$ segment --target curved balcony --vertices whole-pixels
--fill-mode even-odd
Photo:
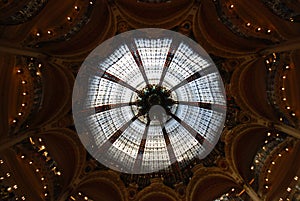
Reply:
[[[94,48],[96,44],[105,38],[110,36],[106,35],[114,34],[112,28],[110,25],[112,17],[106,1],[82,1],[78,0],[75,2],[65,2],[62,7],[56,2],[49,2],[49,8],[45,14],[41,16],[41,18],[36,21],[26,39],[22,42],[23,46],[34,48],[37,48],[50,54],[62,56],[63,55],[83,54],[88,52]],[[101,29],[95,29],[95,27],[101,27]],[[55,8],[60,7],[59,10]],[[69,41],[66,44],[65,41]]]
[[[266,198],[268,200],[277,200],[281,197],[285,197],[285,199],[290,196],[292,196],[292,190],[296,188],[296,182],[290,182],[294,181],[293,176],[297,181],[298,177],[294,175],[297,174],[298,168],[298,162],[294,162],[299,152],[299,143],[290,138],[286,138],[284,134],[276,134],[269,132],[264,144],[262,147],[257,153],[253,160],[253,164],[250,169],[252,170],[252,174],[255,179],[254,183],[258,186],[258,192],[261,196]],[[285,187],[288,191],[283,191]]]
[[[291,79],[292,76],[290,67],[291,69],[290,54],[279,54],[273,53],[272,55],[268,55],[265,59],[265,63],[267,70],[268,68],[266,83],[268,103],[273,107],[277,117],[280,121],[294,128],[297,124],[296,114],[297,106],[293,105],[292,107],[287,103],[292,101],[287,97],[286,92],[292,93],[292,91],[289,91],[292,87],[287,84],[288,80],[286,79]]]
[[[94,7],[96,7],[92,4],[87,3],[89,4],[83,4],[82,7],[76,6],[72,14],[68,16],[66,22],[58,27],[52,28],[52,30],[48,30],[47,33],[42,36],[42,33],[38,32],[35,33],[35,37],[33,37],[31,42],[27,43],[28,48],[29,47],[41,47],[46,44],[56,42],[67,41],[69,40],[82,29],[83,26],[88,22],[91,15]],[[78,18],[77,15],[79,11],[80,7],[80,10],[84,10],[84,12],[81,17]],[[65,27],[62,31],[61,27]],[[68,29],[67,33],[65,30]]]
[[[197,20],[194,21],[193,28],[193,33],[197,41],[201,41],[206,50],[216,55],[226,57],[226,58],[231,57],[235,55],[240,55],[251,54],[259,49],[263,48],[268,44],[263,40],[258,38],[261,36],[265,36],[267,40],[268,39],[273,38],[272,31],[270,33],[264,33],[272,28],[264,27],[260,26],[259,24],[254,26],[254,24],[248,28],[244,23],[241,18],[237,19],[234,15],[234,17],[228,17],[223,10],[224,8],[221,1],[210,1],[200,4],[199,9],[195,17]],[[258,27],[262,29],[258,32],[254,31]],[[250,35],[249,33],[253,30],[256,34]],[[251,36],[251,40],[249,40],[248,35]]]
[[[10,90],[12,94],[10,97],[11,114],[9,118],[10,132],[12,134],[20,133],[29,128],[33,128],[38,125],[40,126],[52,120],[59,115],[63,115],[69,111],[63,112],[66,108],[67,103],[71,97],[71,89],[72,75],[68,75],[66,76],[64,71],[49,65],[44,65],[45,62],[32,57],[18,57],[16,62],[17,68],[14,69],[16,74],[13,81],[15,84],[15,88]],[[59,114],[60,110],[62,113]],[[37,118],[38,113],[39,117]]]
[[[20,84],[18,91],[21,93],[24,98],[23,102],[17,104],[19,109],[18,114],[19,117],[14,118],[11,126],[12,132],[19,132],[28,128],[28,124],[33,117],[39,112],[42,106],[43,92],[43,87],[41,75],[41,71],[42,63],[38,60],[34,58],[19,57],[18,59],[19,61],[17,65],[20,66],[17,71],[17,74],[19,74]]]
[[[269,45],[277,42],[281,39],[280,38],[276,33],[269,28],[265,27],[262,28],[260,25],[254,25],[249,22],[241,17],[238,12],[239,12],[239,8],[238,8],[233,4],[228,3],[230,2],[225,2],[222,0],[215,0],[214,3],[216,8],[217,14],[220,20],[230,31],[236,35],[245,39],[256,40],[264,43]]]
[[[73,181],[78,178],[83,169],[85,157],[85,151],[75,133],[67,129],[59,129],[49,131],[30,137],[15,145],[10,149],[3,150],[3,156],[0,160],[0,186],[7,186],[9,193],[14,193],[13,195],[9,194],[10,197],[18,198],[20,201],[24,195],[27,200],[58,200],[59,198],[66,190]],[[3,193],[3,197],[7,196],[7,193]],[[66,152],[66,147],[68,148]]]

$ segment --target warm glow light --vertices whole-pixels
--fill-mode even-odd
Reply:
[[[255,30],[260,31],[261,31],[261,28],[259,27]]]
[[[283,155],[279,153],[278,156],[281,157]]]
[[[88,197],[86,196],[85,195],[84,200],[88,200]]]
[[[70,21],[71,21],[71,17],[67,17],[67,20]]]
[[[18,188],[17,185],[14,185],[13,188],[16,189]]]
[[[251,166],[251,170],[254,170],[254,166]]]
[[[269,29],[268,28],[267,33],[270,33],[272,31]]]
[[[272,165],[275,165],[275,163],[276,162],[272,161]]]
[[[36,75],[40,75],[40,74],[39,70],[37,73],[36,71]]]
[[[38,36],[39,38],[40,34],[39,31],[38,33],[37,31],[36,36]]]
[[[287,65],[286,68],[287,69],[291,68]]]
[[[23,107],[27,105],[24,103],[21,104]]]
[[[296,114],[294,113],[292,113],[292,116],[296,116]]]
[[[268,173],[271,173],[271,170],[268,170]]]
[[[47,189],[47,186],[44,186],[44,189]]]
[[[36,169],[36,172],[39,172],[39,169]]]
[[[286,98],[281,99],[284,101],[286,101]]]
[[[23,92],[23,96],[27,95],[27,92]]]
[[[13,188],[9,187],[8,186],[7,191],[11,191],[12,189]]]
[[[46,179],[43,177],[40,179],[43,181]]]
[[[286,89],[283,87],[280,89],[284,91]]]
[[[6,176],[9,177],[11,176],[10,173],[6,173]]]
[[[18,121],[15,119],[11,122],[16,123]]]
[[[49,30],[46,32],[50,35],[53,33],[51,32],[53,31]]]
[[[266,134],[269,136],[271,136],[271,133],[269,132]]]
[[[33,162],[31,161],[29,162],[30,166]]]
[[[270,187],[266,186],[264,187],[267,189]]]
[[[252,24],[249,22],[245,25],[248,27]]]
[[[286,78],[285,74],[284,76],[282,76],[283,79],[287,79]]]
[[[295,176],[294,179],[296,182],[298,180],[298,176]]]
[[[26,157],[23,155],[20,157],[23,159]]]
[[[234,6],[232,3],[230,6],[231,9],[235,7]]]
[[[290,192],[291,190],[290,186],[289,188],[288,186],[287,191]]]
[[[20,112],[17,114],[20,116],[23,114]]]
[[[268,177],[267,179],[266,177],[265,181],[269,181]]]
[[[285,108],[289,110],[291,108],[288,106]]]
[[[289,151],[289,149],[287,148],[284,149],[287,151]]]

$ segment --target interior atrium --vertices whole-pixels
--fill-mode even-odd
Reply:
[[[296,0],[238,0],[67,0],[63,1],[45,0],[0,0],[0,85],[1,91],[0,162],[0,200],[7,201],[17,200],[42,201],[190,201],[296,201],[300,200],[300,103],[300,25],[300,2]],[[220,122],[218,115],[211,120],[197,119],[190,105],[181,110],[190,115],[186,124],[171,112],[177,103],[183,103],[179,97],[162,87],[153,85],[152,81],[156,80],[154,72],[150,86],[138,85],[138,91],[143,92],[154,91],[151,97],[139,92],[134,100],[144,101],[159,96],[159,100],[167,111],[184,129],[180,130],[178,139],[162,128],[160,143],[173,143],[174,150],[178,163],[166,163],[167,167],[154,172],[148,172],[133,174],[115,170],[95,159],[84,145],[93,143],[90,138],[78,135],[73,118],[72,95],[82,92],[72,90],[80,69],[87,56],[98,46],[108,39],[123,33],[142,28],[158,28],[177,32],[188,37],[200,45],[209,55],[221,76],[226,93],[225,97],[220,96],[216,103],[226,107],[226,119],[218,141],[210,153],[204,158],[195,158],[180,150],[199,140],[196,135],[192,138],[188,138],[185,132],[199,127],[207,131],[210,126]],[[118,147],[118,139],[113,141],[120,153],[126,152],[132,154],[133,160],[138,153],[146,151],[147,145],[141,148],[143,144],[152,141],[136,142],[137,148],[124,143]],[[202,95],[209,96],[211,87],[210,81],[190,86],[185,90],[191,89],[191,96]],[[95,131],[101,126],[108,127],[112,121],[121,121],[122,110],[108,118],[104,116]],[[166,72],[167,88],[172,88],[170,84],[185,71],[174,69]],[[157,51],[163,51],[169,42],[166,38],[161,42],[149,41]],[[138,114],[147,111],[149,106],[130,103],[130,107]],[[112,106],[102,107],[96,102],[90,102],[96,113],[121,104],[117,102]],[[135,43],[139,50],[145,48],[145,55],[150,47],[143,47],[146,42],[142,39]],[[105,75],[106,81],[98,90],[109,86],[114,79]],[[122,68],[129,70],[130,65],[120,65],[113,69],[122,74]],[[145,78],[132,71],[124,74],[139,79]],[[93,83],[101,82],[94,79],[89,96],[95,96],[97,90],[93,91]],[[182,54],[188,54],[188,48],[180,47]],[[198,94],[199,85],[208,90]],[[146,127],[148,121],[137,115],[139,122],[145,121]],[[206,80],[215,79],[211,72]],[[169,155],[157,154],[164,158],[171,157],[170,151]],[[201,109],[211,106],[200,104]],[[184,61],[195,61],[188,57]],[[162,160],[159,164],[170,160]],[[117,94],[121,92],[111,90]],[[207,123],[207,127],[201,126]]]

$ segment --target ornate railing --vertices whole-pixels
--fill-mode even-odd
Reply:
[[[262,0],[262,1],[265,5],[270,10],[276,15],[285,20],[293,21],[298,22],[300,22],[300,13],[299,13],[295,11],[291,8],[287,6],[287,5],[284,1],[280,0]]]
[[[48,0],[33,0],[24,5],[23,8],[12,15],[4,19],[0,20],[0,24],[5,25],[13,25],[20,24],[26,22],[34,17],[41,12],[41,11],[45,6],[47,4]]]

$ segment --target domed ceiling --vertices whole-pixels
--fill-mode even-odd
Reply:
[[[234,0],[92,0],[68,0],[64,1],[32,0],[21,1],[9,0],[0,0],[0,69],[1,107],[0,118],[2,123],[0,127],[0,199],[5,201],[18,200],[49,200],[70,201],[79,200],[102,201],[140,201],[161,200],[165,201],[228,200],[292,200],[300,200],[300,164],[298,158],[300,151],[300,104],[300,90],[299,86],[300,66],[300,5],[299,1],[267,0],[240,1]],[[108,39],[129,31],[144,28],[156,28],[174,31],[184,35],[200,45],[209,55],[220,75],[226,92],[225,100],[227,109],[225,122],[220,137],[215,146],[205,158],[194,158],[183,165],[176,163],[153,172],[135,174],[119,171],[97,161],[84,145],[95,145],[94,139],[83,135],[79,137],[74,124],[72,105],[72,94],[81,95],[82,90],[73,90],[74,84],[85,58],[98,46]],[[184,133],[190,124],[194,128],[201,127],[206,118],[196,118],[197,114],[188,109],[183,110],[189,119],[185,124],[173,115],[174,123],[183,125],[180,141],[162,128],[161,142],[167,144],[168,140],[172,142],[177,158],[182,157],[176,151],[184,147],[188,150],[192,145]],[[151,96],[132,96],[134,100],[150,100],[155,96],[163,106],[172,112],[172,107],[164,97],[171,97],[173,101],[183,101],[177,92],[169,96],[165,89],[141,84],[135,87],[140,91],[151,91]],[[143,55],[142,49],[153,49],[164,52],[164,45],[168,47],[168,38],[164,43],[154,39],[148,42],[141,38],[136,47]],[[137,62],[134,59],[132,69],[124,64],[108,72],[120,75],[121,69],[132,72],[128,80],[135,76],[138,80],[139,76],[134,69],[140,70]],[[180,75],[181,71],[170,66],[174,70],[166,72],[166,89],[170,89]],[[125,147],[113,146],[125,150],[143,153],[139,143],[131,143],[137,148],[130,148],[126,142]],[[114,121],[119,121],[127,113],[123,111],[112,116]],[[103,117],[103,122],[97,126],[111,125],[109,117]],[[146,106],[139,105],[133,111],[148,111]],[[139,122],[145,122],[142,131],[147,127],[147,118],[137,117]],[[196,97],[200,83],[189,95]],[[101,105],[93,105],[94,112],[103,109]],[[189,53],[187,48],[179,48],[183,55]],[[187,56],[185,60],[195,62],[193,56]],[[147,63],[148,56],[141,56],[141,61]],[[97,82],[105,85],[100,76]],[[115,93],[116,98],[119,92],[114,91],[107,94]],[[120,96],[128,90],[121,90]],[[110,63],[111,70],[116,67]],[[209,125],[215,123],[210,119]],[[150,82],[157,78],[151,77]],[[201,104],[205,108],[209,105]]]

